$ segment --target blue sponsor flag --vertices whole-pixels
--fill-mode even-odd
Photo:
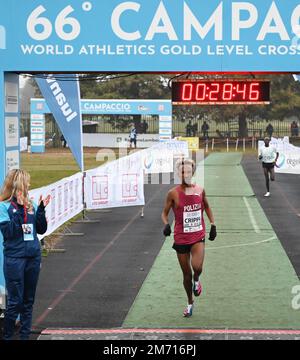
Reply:
[[[35,78],[43,96],[58,125],[72,152],[81,170],[84,171],[83,152],[82,127],[82,118],[80,104],[80,92],[78,76],[74,74],[57,75],[49,74],[42,77],[37,77]]]

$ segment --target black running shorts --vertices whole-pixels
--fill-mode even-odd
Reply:
[[[177,253],[182,254],[187,254],[191,252],[191,247],[197,243],[205,243],[205,238],[203,238],[195,243],[187,245],[183,245],[177,244],[174,243],[172,247]]]
[[[275,165],[273,164],[275,163],[265,163],[263,162],[262,164],[263,168],[272,169],[273,169]]]

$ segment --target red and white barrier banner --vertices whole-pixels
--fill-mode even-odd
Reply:
[[[124,157],[92,170],[86,171],[85,186],[85,194],[86,208],[89,209],[110,208],[119,207],[145,205],[144,194],[144,183],[142,163],[142,156],[141,151],[128,156]]]
[[[108,208],[130,206],[141,206],[145,204],[144,193],[144,174],[161,173],[172,173],[173,169],[174,159],[178,157],[188,157],[188,144],[184,141],[172,141],[157,144],[148,149],[136,152],[130,155],[111,162],[92,170],[86,171],[85,186],[85,194],[86,208],[91,209]]]
[[[49,194],[51,198],[49,205],[46,208],[46,216],[48,224],[48,228],[47,233],[38,237],[42,238],[49,235],[66,222],[80,213],[83,209],[83,173],[78,173],[70,177],[65,178],[48,186],[43,187],[30,191],[30,196],[37,205],[41,194],[45,199]]]

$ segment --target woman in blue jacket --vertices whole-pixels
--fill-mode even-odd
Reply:
[[[32,317],[32,313],[36,290],[41,264],[41,252],[39,240],[36,234],[44,234],[47,230],[47,222],[45,214],[45,208],[48,204],[50,200],[50,195],[44,200],[41,196],[37,207],[29,198],[30,175],[25,170],[11,170],[6,177],[0,196],[0,229],[3,235],[4,259],[4,274],[7,292],[7,305],[5,313],[4,326],[4,339],[9,340],[13,337],[15,328],[15,322],[20,314],[20,338],[28,341],[31,331]]]

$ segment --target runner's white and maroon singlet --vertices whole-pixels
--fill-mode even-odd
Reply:
[[[205,224],[203,216],[204,207],[203,196],[203,190],[200,186],[192,185],[192,187],[187,190],[193,195],[186,195],[183,189],[179,185],[176,189],[178,194],[179,200],[178,206],[174,205],[173,208],[175,219],[174,240],[176,244],[183,245],[189,245],[197,242],[205,237]]]

